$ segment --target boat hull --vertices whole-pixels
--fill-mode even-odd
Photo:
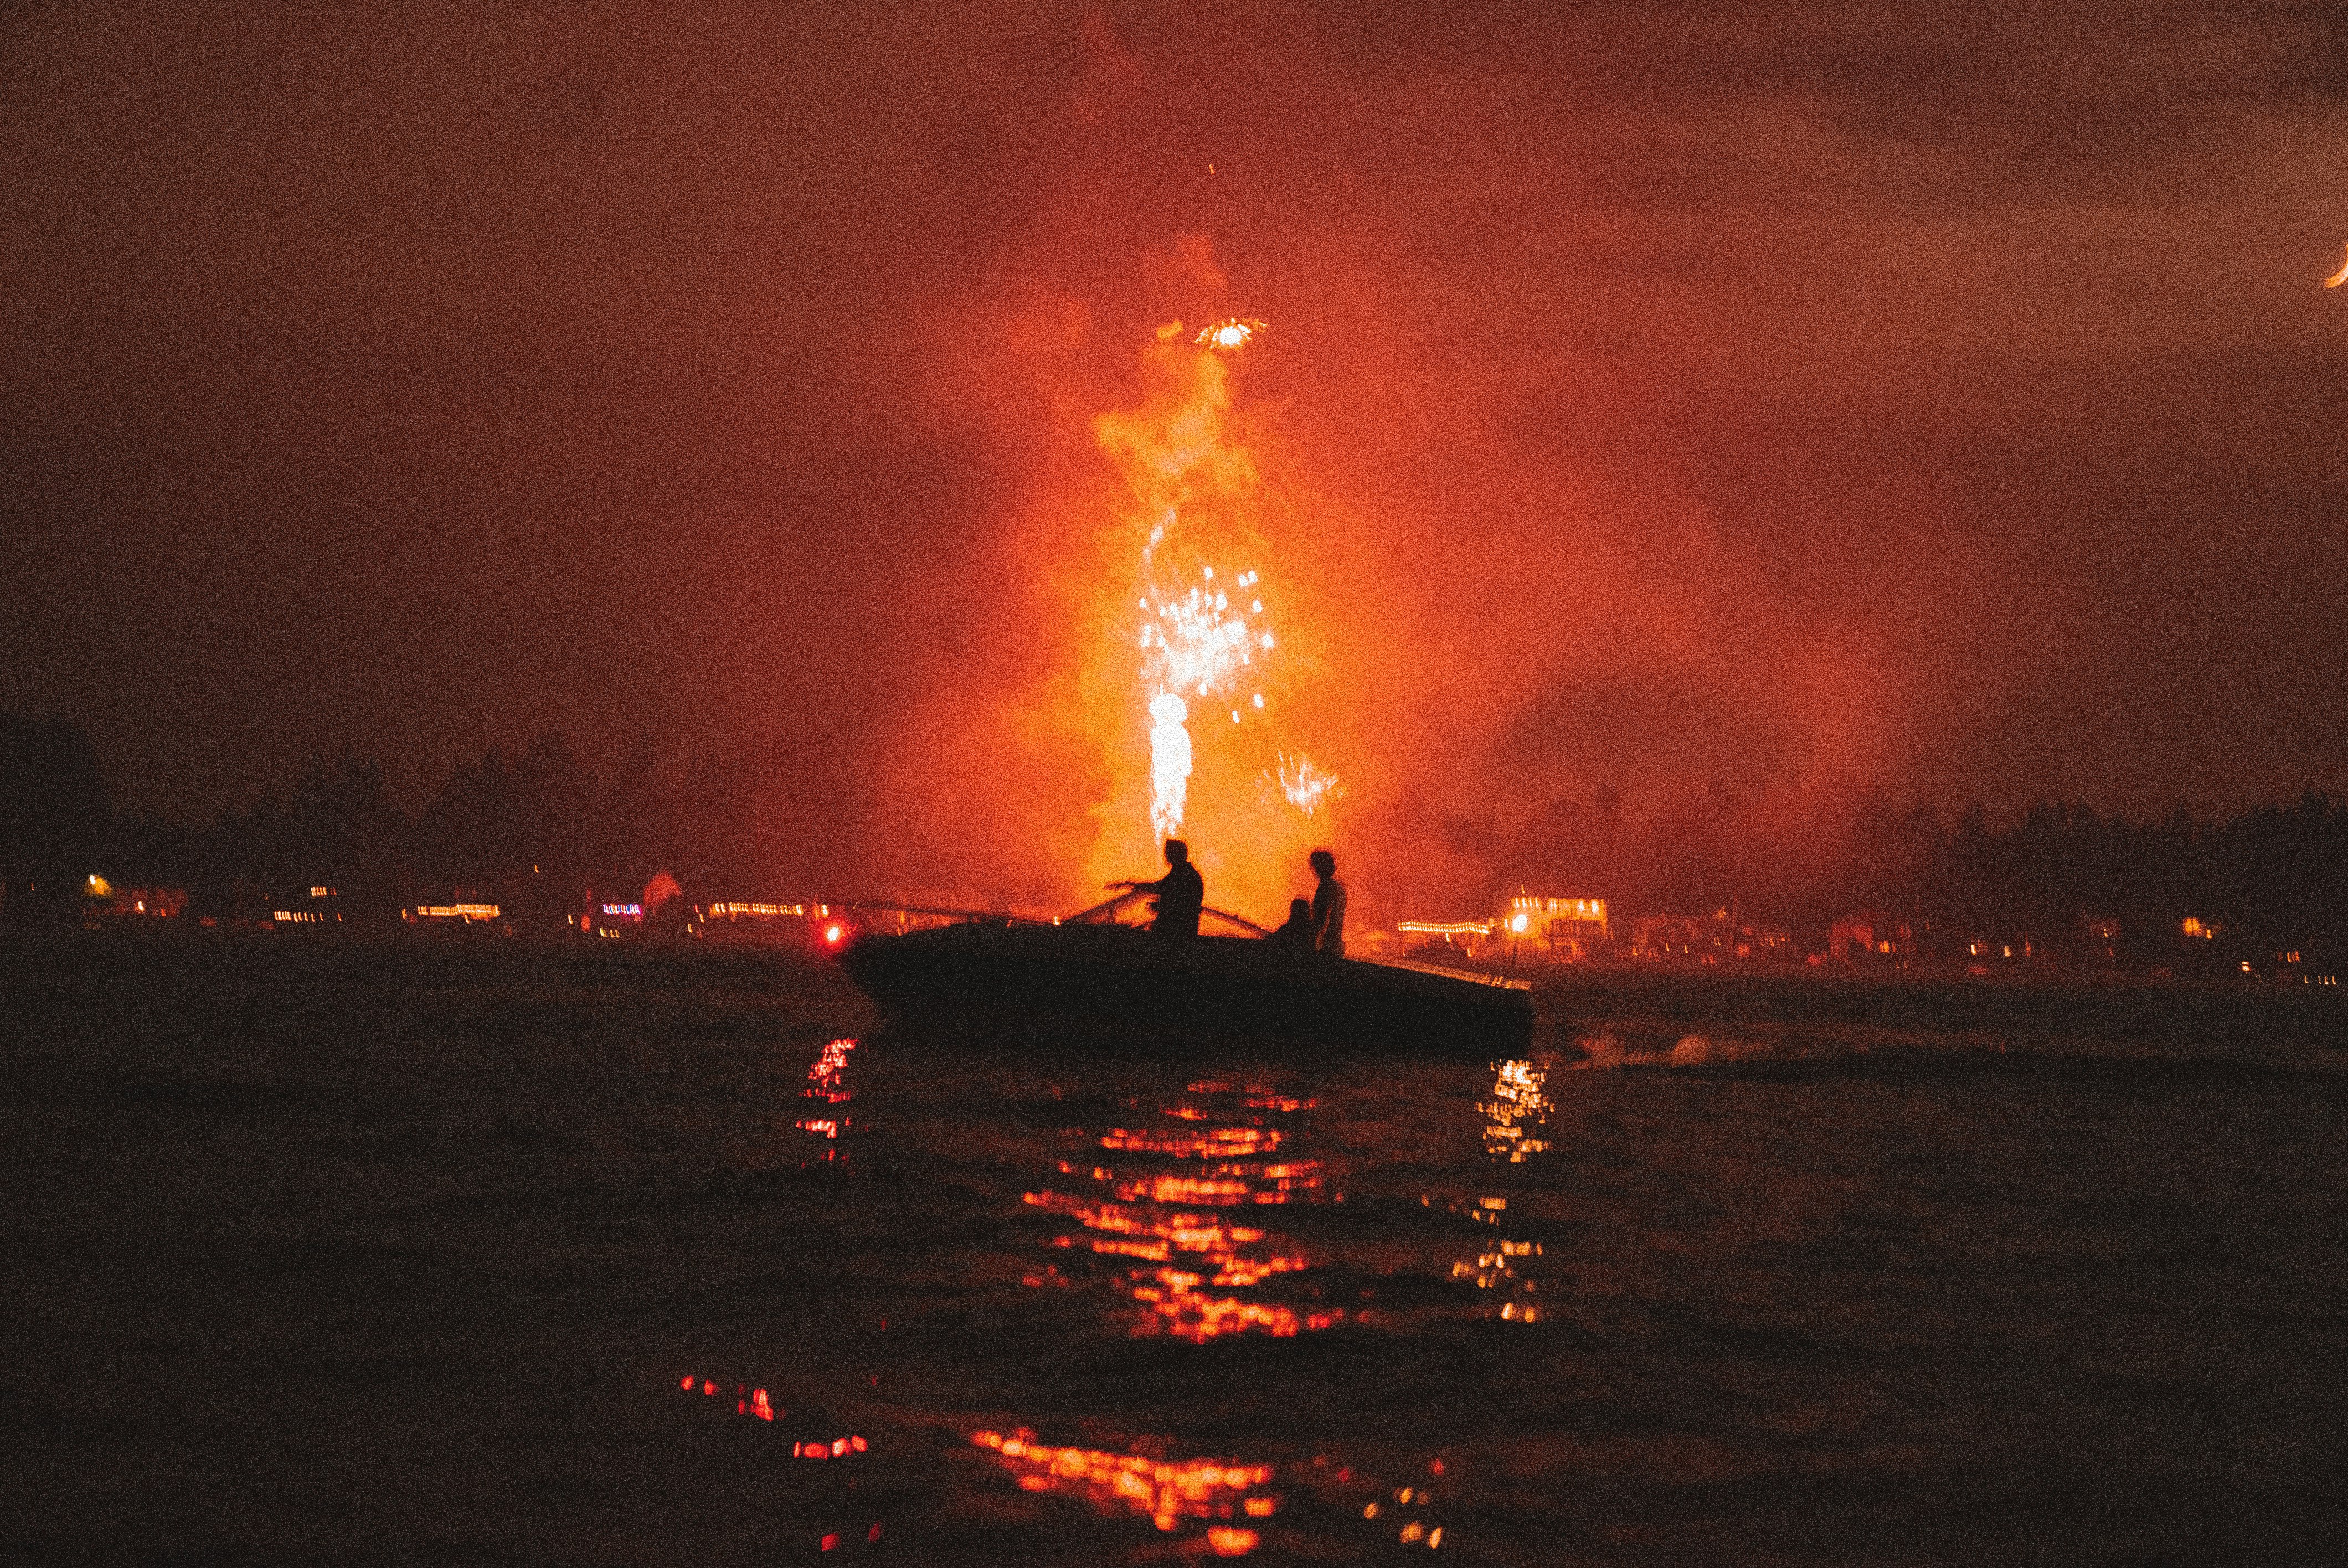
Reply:
[[[1186,1042],[1213,1048],[1277,1044],[1335,1056],[1377,1051],[1501,1058],[1523,1056],[1530,1048],[1533,1015],[1528,992],[1468,977],[1300,954],[1261,940],[1205,937],[1178,940],[1116,926],[1014,926],[971,923],[904,935],[863,938],[842,958],[849,974],[893,1020],[994,1035],[1007,1030],[1096,1048],[1127,1044],[1158,1050]]]

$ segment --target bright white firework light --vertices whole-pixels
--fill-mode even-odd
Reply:
[[[1266,323],[1262,321],[1231,317],[1213,323],[1202,330],[1193,341],[1201,347],[1232,350],[1245,345]]]
[[[1152,769],[1152,825],[1159,837],[1170,837],[1181,821],[1186,803],[1187,784],[1191,769],[1191,741],[1184,726],[1188,707],[1179,696],[1162,690],[1150,701]]]
[[[1278,754],[1276,769],[1265,779],[1287,802],[1309,817],[1322,805],[1344,796],[1345,790],[1336,776],[1301,754],[1292,756],[1284,752]]]

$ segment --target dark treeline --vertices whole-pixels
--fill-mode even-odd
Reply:
[[[1979,804],[1951,822],[1930,804],[1903,805],[1881,788],[1843,789],[1825,784],[1802,795],[1743,795],[1720,784],[1633,803],[1610,786],[1587,802],[1570,797],[1552,802],[1513,835],[1488,819],[1450,819],[1442,826],[1448,849],[1492,868],[1492,879],[1457,911],[1491,910],[1518,891],[1607,898],[1618,944],[1648,917],[1783,929],[1797,954],[1826,952],[1836,922],[1863,917],[1905,955],[1940,961],[2004,956],[2121,968],[2271,972],[2279,954],[2296,952],[2335,971],[2348,956],[2348,804],[2312,791],[2289,805],[2263,805],[2222,822],[2201,823],[2181,809],[2149,823],[2101,813],[2087,804],[2039,803],[2011,826],[1994,830]],[[2218,938],[2182,940],[2188,918]]]
[[[1992,831],[1977,805],[1949,828],[1930,810],[1862,813],[1856,842],[1825,890],[1836,914],[1877,911],[1911,924],[1922,952],[1953,957],[1969,937],[2060,958],[2109,957],[2151,968],[2184,958],[2200,967],[2232,967],[2249,958],[2263,970],[2279,954],[2295,951],[2335,964],[2348,950],[2348,806],[2312,791],[2294,804],[2261,806],[2221,823],[2199,824],[2180,809],[2159,822],[2137,823],[2081,804],[2039,804],[2007,831]],[[2216,938],[2179,944],[2188,918],[2217,930]],[[2118,933],[2099,937],[2090,922]]]
[[[543,735],[514,758],[495,748],[456,771],[420,811],[403,811],[387,797],[384,772],[374,760],[351,755],[313,767],[293,789],[201,825],[116,813],[108,804],[87,737],[67,723],[0,714],[0,919],[55,919],[85,914],[91,874],[116,887],[184,889],[190,917],[257,918],[305,899],[314,886],[335,888],[334,906],[347,923],[388,924],[412,905],[470,899],[499,903],[518,927],[555,927],[591,899],[634,900],[655,875],[665,871],[694,895],[768,898],[807,890],[776,886],[779,867],[749,788],[748,765],[697,754],[680,766],[660,765],[648,741],[606,773],[584,765],[561,734]]]
[[[0,713],[0,918],[61,917],[77,907],[84,878],[107,853],[112,816],[88,736],[68,724]]]
[[[405,812],[388,799],[381,768],[354,755],[314,767],[291,791],[201,825],[121,815],[110,808],[88,739],[67,723],[0,714],[0,920],[70,919],[87,912],[86,879],[94,873],[115,886],[185,889],[191,917],[260,918],[320,886],[332,887],[346,921],[390,923],[405,906],[470,897],[499,904],[519,927],[554,928],[592,897],[631,900],[664,871],[692,897],[790,899],[841,896],[810,868],[808,824],[778,814],[780,795],[757,759],[700,755],[665,765],[644,741],[606,772],[585,765],[560,734],[543,735],[516,757],[494,749],[455,771],[422,809]],[[2099,956],[2154,968],[2185,958],[2225,968],[2295,950],[2335,967],[2348,953],[2348,805],[2314,793],[2288,806],[2264,806],[2221,823],[2199,823],[2182,812],[2143,824],[2080,805],[2039,804],[2010,829],[1992,830],[1976,806],[1950,826],[1930,809],[1898,810],[1879,795],[1864,804],[1815,866],[1777,866],[1772,877],[1724,872],[1735,820],[1729,805],[1672,822],[1655,854],[1611,865],[1586,841],[1557,874],[1616,900],[1618,912],[1703,911],[1736,900],[1744,918],[1787,923],[1803,949],[1819,950],[1830,918],[1867,911],[1910,925],[1926,956],[1956,956],[1972,938],[2056,958]],[[2187,917],[2221,928],[2219,940],[2179,945]],[[2117,924],[2117,942],[2090,933],[2089,920]]]

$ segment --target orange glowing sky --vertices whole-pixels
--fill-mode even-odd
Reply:
[[[1099,433],[1169,394],[1148,352],[1165,323],[1268,323],[1231,360],[1224,437],[1248,453],[1303,746],[1348,786],[1326,818],[1201,843],[1210,880],[1262,918],[1301,871],[1257,872],[1322,841],[1393,903],[1590,859],[1625,817],[1733,838],[1756,866],[1829,843],[1859,790],[2008,814],[2045,794],[2145,814],[2348,788],[2348,585],[2334,538],[2348,494],[2348,302],[2320,286],[2347,235],[2340,19],[2293,8],[2148,15],[2132,6],[1984,17],[1974,8],[882,6],[609,5],[381,23],[345,7],[25,9],[0,20],[7,352],[0,359],[0,579],[12,628],[0,703],[88,726],[118,796],[134,806],[209,813],[345,748],[378,753],[412,793],[479,750],[561,726],[592,757],[712,748],[759,758],[779,878],[1051,907],[1154,862],[1128,804],[1147,730],[1131,728],[1103,595],[1131,581],[1131,487]]]

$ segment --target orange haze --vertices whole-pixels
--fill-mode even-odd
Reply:
[[[1171,555],[1142,560],[1161,486],[1190,487],[1184,538],[1260,573],[1273,649],[1244,689],[1184,695],[1195,760],[1184,824],[1217,902],[1272,919],[1317,842],[1338,854],[1359,919],[1475,915],[1519,884],[1653,909],[1798,902],[1915,804],[2011,818],[2043,796],[2158,816],[2348,787],[2348,292],[2317,286],[2339,254],[2343,17],[2322,7],[2231,9],[1540,5],[707,4],[440,7],[391,23],[366,7],[157,5],[7,11],[0,379],[0,707],[81,723],[125,806],[193,816],[247,803],[345,751],[380,757],[403,804],[428,801],[458,764],[557,729],[607,775],[683,779],[680,829],[738,846],[725,897],[890,897],[1063,911],[1156,868],[1139,600],[1179,588]],[[1262,786],[1266,757],[1307,758],[1344,787],[1309,821]]]
[[[998,400],[988,415],[1037,457],[1028,501],[1004,525],[991,578],[1003,590],[968,662],[932,670],[919,711],[892,735],[881,821],[902,825],[890,875],[932,897],[1048,910],[1092,902],[1109,877],[1155,876],[1146,696],[1135,637],[1141,559],[1152,523],[1177,508],[1203,554],[1258,569],[1277,646],[1219,699],[1192,702],[1198,765],[1182,832],[1209,880],[1210,902],[1274,924],[1290,896],[1310,892],[1304,851],[1327,843],[1375,912],[1471,910],[1513,877],[1554,885],[1647,874],[1644,842],[1692,786],[1764,858],[1794,850],[1880,762],[1890,718],[1868,630],[1791,620],[1756,563],[1726,548],[1684,498],[1508,487],[1504,466],[1470,454],[1492,487],[1470,510],[1407,505],[1388,489],[1390,425],[1447,390],[1408,363],[1406,339],[1344,379],[1310,362],[1323,345],[1280,323],[1228,357],[1138,313],[1107,325],[1073,300],[1035,303],[962,355],[953,395]],[[1237,302],[1203,236],[1189,236],[1158,269],[1159,305],[1204,316]],[[1309,755],[1342,781],[1344,794],[1306,816],[1263,780],[1280,756]],[[1092,383],[1099,356],[1122,345],[1127,363]]]

